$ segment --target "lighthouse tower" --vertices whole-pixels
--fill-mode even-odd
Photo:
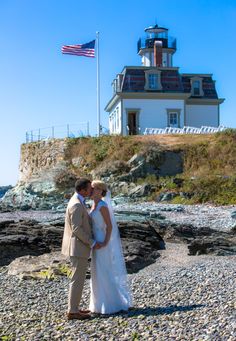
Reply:
[[[142,65],[148,67],[152,66],[172,68],[173,62],[172,57],[176,50],[176,39],[168,36],[168,29],[160,27],[156,24],[155,26],[151,26],[145,29],[146,37],[138,39],[138,53],[142,59]]]

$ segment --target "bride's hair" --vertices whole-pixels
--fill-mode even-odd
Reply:
[[[93,180],[92,182],[92,186],[101,190],[102,190],[102,197],[105,197],[108,190],[108,188],[105,182],[104,182],[100,180]]]

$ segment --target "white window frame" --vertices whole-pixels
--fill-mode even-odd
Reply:
[[[166,109],[167,111],[167,127],[173,127],[180,128],[180,119],[181,109]],[[176,125],[171,125],[170,122],[170,115],[174,115],[172,114],[176,114],[176,118],[177,120]]]

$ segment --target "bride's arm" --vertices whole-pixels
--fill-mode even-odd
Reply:
[[[110,239],[111,234],[112,230],[112,225],[110,216],[108,208],[104,206],[103,205],[100,209],[100,211],[105,222],[106,226],[106,234],[104,242],[102,243],[104,247],[105,246],[106,246]]]

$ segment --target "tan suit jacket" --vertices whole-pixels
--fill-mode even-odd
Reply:
[[[92,231],[90,218],[85,206],[81,203],[77,196],[77,193],[74,193],[68,204],[65,217],[65,225],[63,238],[62,245],[62,254],[69,256],[74,256],[88,258],[90,254],[90,249],[94,242],[92,238]]]

